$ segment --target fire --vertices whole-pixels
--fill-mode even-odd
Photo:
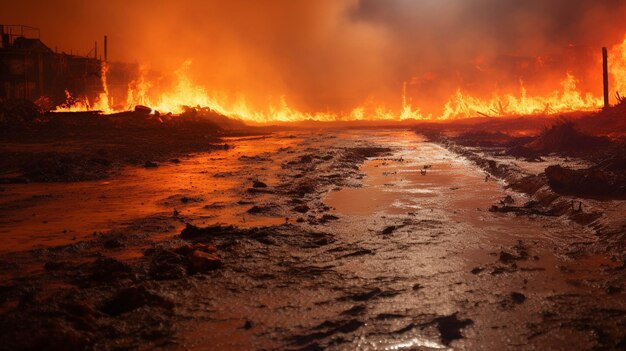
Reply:
[[[523,82],[520,80],[520,91],[519,96],[510,95],[496,96],[489,100],[484,100],[464,94],[460,89],[449,99],[444,108],[443,119],[476,117],[476,115],[491,116],[528,115],[544,114],[548,115],[576,111],[590,111],[602,108],[603,100],[588,94],[584,95],[577,90],[577,81],[575,77],[568,73],[566,78],[561,83],[561,89],[554,91],[548,96],[529,96]]]
[[[626,95],[626,35],[624,40],[621,44],[614,46],[610,52],[610,64],[609,68],[610,74],[613,78],[612,84],[614,88],[614,91],[622,96]]]
[[[131,110],[138,105],[146,105],[161,113],[182,114],[186,107],[207,107],[221,114],[256,123],[301,121],[306,120],[327,121],[350,120],[396,120],[453,119],[488,116],[535,115],[539,114],[552,115],[575,111],[591,111],[599,109],[603,106],[603,99],[590,93],[584,93],[579,88],[579,82],[573,74],[567,73],[560,83],[551,93],[543,95],[534,95],[529,92],[521,79],[518,94],[496,94],[488,98],[477,97],[459,88],[448,99],[442,108],[439,116],[422,113],[407,95],[407,83],[403,83],[399,109],[389,108],[371,98],[348,111],[302,112],[290,106],[285,95],[269,103],[265,109],[252,108],[242,96],[234,100],[226,94],[208,90],[203,86],[195,84],[190,77],[189,70],[192,61],[187,61],[175,73],[175,84],[169,89],[158,91],[155,84],[145,79],[145,69],[141,69],[140,76],[128,86],[125,110]],[[92,105],[87,98],[74,99],[67,90],[67,102],[55,110],[60,112],[98,110],[105,114],[120,112],[113,107],[112,99],[109,94],[107,79],[108,66],[103,62],[102,67],[102,92]],[[614,91],[624,94],[626,90],[626,36],[624,41],[610,50],[610,70]]]
[[[65,92],[66,98],[66,102],[56,107],[55,112],[75,112],[88,111],[90,110],[90,106],[89,102],[87,98],[81,99],[77,99],[72,96],[70,92],[66,88]]]
[[[109,114],[117,112],[111,107],[110,96],[107,81],[108,66],[105,61],[101,63],[101,70],[102,94],[101,92],[92,105],[87,97],[77,98],[73,97],[69,91],[65,89],[66,98],[66,102],[55,109],[56,112],[73,112],[96,111],[101,111],[102,113]]]

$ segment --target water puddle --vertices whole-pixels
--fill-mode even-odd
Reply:
[[[467,161],[452,154],[438,145],[425,142],[423,138],[415,133],[392,133],[380,135],[377,141],[397,149],[392,158],[368,160],[360,169],[366,175],[360,188],[346,188],[328,194],[324,202],[335,209],[337,213],[349,215],[402,215],[429,212],[436,212],[466,223],[483,224],[484,215],[481,211],[487,209],[495,202],[508,195],[502,188],[502,183],[486,178],[485,174]],[[510,194],[517,197],[522,197],[516,194]]]

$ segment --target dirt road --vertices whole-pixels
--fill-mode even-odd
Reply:
[[[54,334],[59,345],[104,349],[157,347],[164,349],[336,349],[393,350],[469,349],[476,350],[531,349],[577,350],[625,348],[626,344],[626,275],[622,258],[581,254],[581,248],[594,245],[594,233],[564,219],[488,212],[489,206],[500,201],[524,203],[525,196],[504,190],[504,184],[488,176],[468,161],[410,131],[367,131],[285,133],[267,137],[229,140],[232,149],[181,157],[181,161],[150,170],[130,168],[112,180],[71,184],[34,184],[7,186],[2,193],[3,218],[0,223],[4,244],[0,261],[5,282],[1,288],[0,345],[33,346]],[[202,272],[187,271],[180,247],[201,243],[215,245],[222,267]],[[186,235],[178,236],[187,223],[200,228],[188,226]],[[111,310],[111,304],[127,307]]]

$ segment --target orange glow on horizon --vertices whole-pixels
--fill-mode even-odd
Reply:
[[[175,73],[175,83],[171,88],[158,91],[157,84],[147,80],[143,73],[134,81],[129,84],[124,107],[114,108],[107,86],[107,63],[102,64],[102,92],[92,104],[85,98],[72,98],[70,92],[66,91],[67,102],[54,111],[63,112],[97,110],[105,114],[132,110],[137,105],[145,105],[161,113],[182,114],[186,107],[198,107],[209,108],[224,115],[255,123],[288,122],[309,120],[324,121],[376,120],[444,120],[485,116],[550,115],[576,111],[593,111],[603,107],[602,97],[582,92],[578,86],[579,80],[570,72],[559,82],[552,82],[553,87],[550,93],[542,95],[533,95],[520,79],[518,94],[494,94],[489,99],[475,96],[461,88],[457,88],[442,107],[440,115],[424,114],[421,109],[413,104],[406,91],[407,82],[403,83],[399,107],[390,108],[388,104],[369,100],[347,111],[303,112],[289,105],[287,96],[281,96],[262,109],[252,107],[244,97],[233,98],[227,94],[213,91],[195,83],[190,77],[189,69],[192,63],[189,59]],[[610,49],[610,66],[611,82],[614,92],[626,93],[626,36],[624,41]]]

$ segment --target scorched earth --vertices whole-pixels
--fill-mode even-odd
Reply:
[[[626,346],[626,304],[624,263],[608,254],[590,254],[597,239],[588,228],[562,217],[488,211],[495,204],[522,205],[530,199],[512,190],[465,158],[411,131],[328,130],[276,133],[268,136],[226,139],[229,148],[206,153],[191,154],[155,168],[127,167],[109,179],[68,184],[16,184],[3,186],[1,194],[2,282],[0,289],[0,348],[116,349],[121,348],[198,349],[302,349],[421,350],[444,349],[542,349],[565,350],[620,349]]]

